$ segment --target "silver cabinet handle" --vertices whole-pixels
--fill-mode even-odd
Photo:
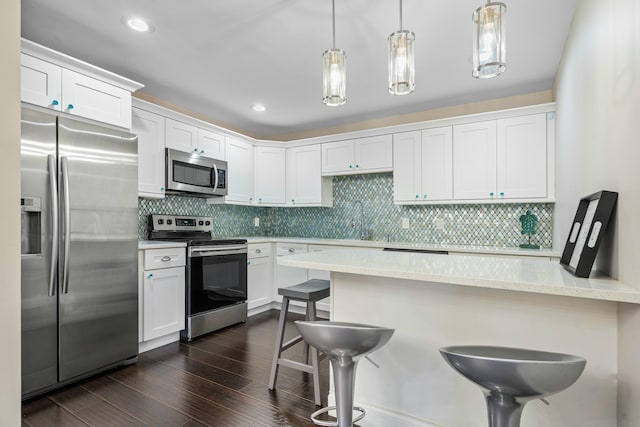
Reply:
[[[57,181],[56,160],[54,155],[48,155],[48,169],[50,181],[51,214],[52,222],[52,241],[51,248],[49,290],[49,296],[54,296],[57,272],[57,263],[59,244],[59,225],[58,210],[57,187]]]
[[[171,261],[171,257],[169,256],[163,256],[161,259],[162,262],[166,262]]]
[[[295,248],[289,248],[289,250],[287,250],[291,253],[294,253],[295,252]]]
[[[69,273],[70,245],[70,205],[69,184],[68,161],[68,157],[64,156],[61,159],[62,180],[64,200],[64,251],[63,274],[63,281],[62,285],[64,294],[68,293],[69,289]]]
[[[261,252],[261,250],[260,249],[256,249],[255,252],[255,253],[260,254]]]

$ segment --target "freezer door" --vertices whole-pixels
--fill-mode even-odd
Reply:
[[[56,216],[51,214],[57,203],[56,184],[56,116],[23,108],[21,118],[21,272],[22,390],[23,396],[37,390],[51,386],[57,382],[57,279],[56,264],[57,243],[53,235]]]
[[[114,364],[137,355],[138,341],[137,232],[137,137],[127,133],[60,117],[58,131],[60,198],[60,253],[59,276],[59,380],[64,381]]]

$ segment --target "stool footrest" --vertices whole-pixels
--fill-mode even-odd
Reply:
[[[284,366],[295,369],[305,372],[313,374],[313,366],[299,362],[293,360],[280,358],[277,362],[279,365]]]
[[[316,419],[316,417],[320,415],[336,409],[336,406],[329,407],[323,408],[312,413],[310,417],[311,420],[314,424],[327,427],[338,427],[338,421],[325,421]],[[360,415],[359,415],[353,419],[353,423],[357,422],[364,418],[367,412],[362,407],[354,406],[353,410],[360,412]]]
[[[293,338],[285,343],[281,346],[281,352],[286,350],[293,346],[294,345],[302,341],[302,337],[301,335],[297,335],[299,336]]]

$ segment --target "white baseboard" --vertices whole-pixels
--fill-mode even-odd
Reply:
[[[152,349],[174,342],[179,341],[180,337],[180,332],[177,332],[170,334],[147,341],[141,342],[139,344],[139,353],[143,353]]]
[[[373,405],[356,401],[353,406],[359,406],[365,409],[366,413],[365,417],[357,423],[361,427],[387,427],[391,426],[396,427],[442,427],[441,425],[427,420],[417,418]],[[329,406],[335,406],[335,395],[329,392],[328,401]],[[335,413],[329,413],[335,417]]]

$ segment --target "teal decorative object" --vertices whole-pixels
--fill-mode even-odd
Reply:
[[[528,243],[520,244],[520,248],[535,249],[540,249],[540,245],[532,244],[531,241],[531,236],[536,234],[536,228],[538,221],[538,217],[529,210],[527,210],[525,214],[520,216],[519,220],[521,224],[522,228],[521,235],[528,235]]]

